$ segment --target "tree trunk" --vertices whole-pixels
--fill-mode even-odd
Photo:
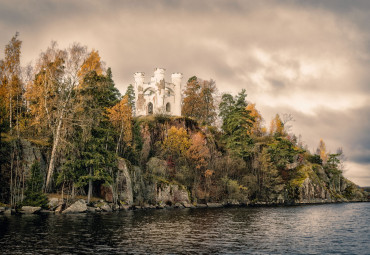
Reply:
[[[90,176],[89,181],[88,194],[88,198],[87,202],[89,205],[91,197],[92,193],[92,180],[91,176],[92,172],[91,173],[91,168],[90,166],[89,178]]]
[[[52,150],[49,166],[47,176],[46,185],[45,190],[46,188],[46,192],[48,192],[51,190],[52,178],[54,171],[56,155],[57,149],[59,144],[60,136],[61,129],[64,111],[63,110],[59,118],[53,145]]]

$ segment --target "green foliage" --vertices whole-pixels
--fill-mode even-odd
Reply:
[[[290,141],[284,138],[282,138],[278,137],[273,143],[269,144],[268,152],[270,155],[270,159],[272,163],[276,165],[276,166],[279,170],[283,170],[287,168],[287,165],[294,162],[295,157],[304,152],[304,151],[297,147]]]
[[[321,164],[323,163],[321,157],[320,159],[320,155],[315,155],[317,154],[313,155],[309,154],[308,156],[307,154],[307,161],[313,164],[323,165]]]
[[[130,84],[127,88],[126,93],[125,91],[125,95],[129,96],[128,97],[128,101],[130,106],[131,106],[133,114],[135,111],[135,93],[134,88],[132,84]]]
[[[223,95],[222,100],[220,104],[220,115],[223,121],[222,127],[224,134],[224,139],[226,142],[226,147],[234,154],[246,160],[250,157],[253,145],[253,141],[249,135],[248,131],[253,125],[254,120],[250,113],[246,108],[247,104],[246,99],[246,94],[244,89],[233,99],[232,96],[227,94]]]
[[[33,206],[39,206],[43,208],[47,208],[48,200],[47,196],[42,192],[43,184],[43,175],[41,171],[39,162],[37,161],[36,161],[32,164],[30,172],[30,176],[26,183],[25,199],[23,200],[22,205]]]

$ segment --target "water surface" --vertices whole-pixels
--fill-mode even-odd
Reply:
[[[0,254],[86,254],[95,253],[106,254],[147,253],[174,254],[179,253],[186,254],[193,253],[252,254],[370,254],[370,203],[344,203],[335,204],[282,207],[240,208],[186,209],[134,211],[104,214],[54,215],[42,215],[0,216]]]

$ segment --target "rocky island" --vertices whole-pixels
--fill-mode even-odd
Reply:
[[[311,153],[298,137],[289,130],[291,115],[277,115],[271,120],[269,129],[264,125],[263,118],[254,104],[246,100],[247,95],[244,89],[236,95],[225,93],[217,97],[216,81],[190,77],[184,85],[182,73],[172,73],[171,82],[166,82],[164,69],[157,67],[149,83],[144,83],[144,73],[135,73],[134,80],[123,97],[115,86],[111,69],[104,69],[97,51],[75,44],[66,49],[58,49],[54,43],[41,54],[28,81],[22,80],[20,73],[20,48],[22,43],[16,34],[6,47],[4,60],[0,62],[1,94],[0,143],[1,147],[0,174],[0,213],[55,213],[106,212],[132,209],[214,207],[248,205],[284,205],[362,201],[368,201],[369,194],[342,176],[343,152],[340,148],[336,153],[327,153],[324,141],[320,141],[316,152]]]

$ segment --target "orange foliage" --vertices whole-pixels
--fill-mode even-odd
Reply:
[[[98,51],[92,50],[82,65],[78,73],[78,76],[81,84],[85,75],[92,71],[94,71],[99,75],[101,75],[103,71],[102,68],[101,58],[100,57]]]
[[[189,160],[194,164],[196,169],[203,170],[207,167],[209,158],[210,158],[210,152],[207,146],[206,145],[206,141],[204,136],[202,133],[198,132],[198,133],[194,134],[191,139],[191,145],[187,153],[188,155]]]
[[[122,99],[121,101],[111,108],[107,109],[108,115],[109,118],[112,124],[120,134],[119,143],[122,141],[128,146],[131,146],[132,140],[132,109],[130,105],[129,104],[128,97],[126,94]]]
[[[169,130],[167,136],[163,142],[162,146],[163,150],[163,152],[167,154],[172,157],[184,157],[190,145],[189,137],[185,129],[181,128],[177,129],[176,127],[172,126]]]
[[[250,117],[251,115],[254,119],[253,125],[249,131],[248,129],[248,134],[250,135],[261,136],[263,132],[262,129],[262,123],[263,119],[261,115],[257,109],[256,110],[255,104],[250,103],[246,108],[247,111],[250,111]]]
[[[280,114],[276,114],[275,119],[274,117],[271,121],[270,128],[270,135],[274,135],[276,134],[282,136],[286,134],[284,127],[284,125],[279,115]]]

